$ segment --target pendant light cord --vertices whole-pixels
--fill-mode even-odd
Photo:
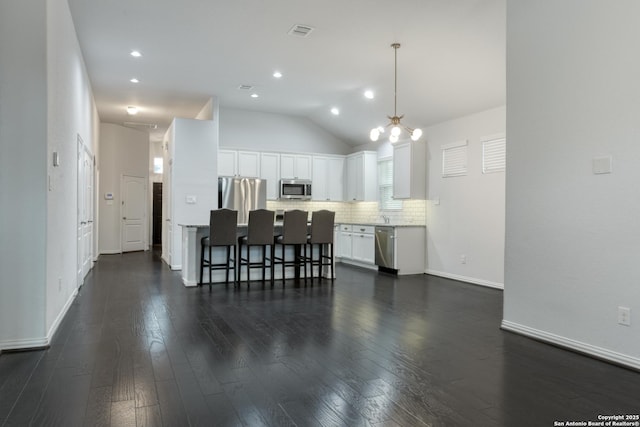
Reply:
[[[400,44],[398,43],[394,43],[391,45],[394,49],[394,116],[397,116],[397,50],[400,46]]]

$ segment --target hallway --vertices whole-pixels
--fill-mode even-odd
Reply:
[[[276,282],[274,289],[256,282],[240,287],[184,288],[178,272],[171,272],[152,251],[100,256],[48,350],[0,355],[0,426],[68,426],[93,425],[134,426],[287,425],[310,426],[552,426],[554,420],[595,421],[598,415],[637,414],[640,409],[640,374],[500,330],[503,292],[427,275],[395,277],[338,265],[338,281],[311,285]]]

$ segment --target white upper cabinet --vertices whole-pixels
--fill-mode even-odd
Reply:
[[[280,154],[280,177],[283,179],[312,179],[312,159],[310,155],[288,154]]]
[[[350,201],[377,201],[377,152],[364,151],[347,156],[346,177],[346,195],[345,200]]]
[[[245,177],[260,177],[260,152],[239,151],[237,154],[238,162],[238,175]]]
[[[224,150],[220,149],[218,152],[218,159],[217,163],[218,167],[218,176],[233,176],[237,175],[237,157],[238,153],[234,150]]]
[[[393,199],[426,199],[426,145],[422,142],[408,142],[399,144],[393,146]]]
[[[260,154],[260,177],[267,181],[267,200],[276,200],[279,198],[280,162],[280,155],[277,153],[268,153],[264,152]]]
[[[332,157],[318,156],[313,156],[312,169],[312,200],[342,201],[344,192],[344,157],[330,156]]]

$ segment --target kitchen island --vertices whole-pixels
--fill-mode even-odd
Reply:
[[[182,228],[182,278],[183,284],[187,287],[197,286],[199,281],[201,248],[201,239],[209,234],[209,225],[195,224],[179,224]],[[212,283],[224,283],[225,279],[225,271],[212,271]],[[214,247],[213,252],[214,260],[222,260],[226,255],[226,249]],[[253,247],[251,250],[252,259],[258,259],[262,256],[260,247]],[[238,238],[247,234],[247,224],[238,224]],[[290,268],[285,270],[285,279],[292,279],[296,277],[295,273],[295,269]],[[282,222],[276,222],[274,226],[274,235],[281,235],[282,227]],[[293,259],[293,247],[287,247],[285,252],[287,259]],[[282,277],[281,266],[277,265],[275,271],[275,276],[276,280]],[[261,274],[258,270],[251,272],[251,279],[254,280],[261,278]],[[209,280],[209,272],[205,267],[203,282],[208,284]],[[246,269],[243,268],[240,277],[241,282],[247,280],[246,273]],[[322,277],[329,277],[329,271],[326,267],[322,272]],[[318,274],[316,270],[313,276],[317,277]]]

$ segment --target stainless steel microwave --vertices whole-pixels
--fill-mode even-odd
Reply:
[[[310,180],[294,179],[280,179],[280,199],[289,199],[306,200],[310,200],[312,195],[311,191],[312,187]]]

